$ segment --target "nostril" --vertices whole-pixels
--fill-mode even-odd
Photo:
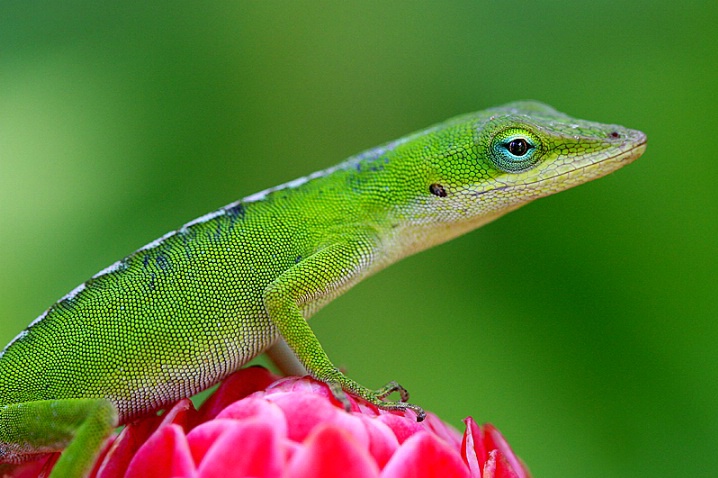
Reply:
[[[622,137],[621,136],[619,132],[614,131],[610,133],[609,136],[614,139],[618,139]]]
[[[432,194],[439,197],[446,197],[447,193],[444,187],[437,183],[433,183],[435,184],[431,184],[429,189]]]

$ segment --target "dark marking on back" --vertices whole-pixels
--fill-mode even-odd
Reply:
[[[187,227],[186,229],[181,229],[179,236],[182,240],[185,256],[189,261],[192,257],[192,244],[196,238],[196,231]]]
[[[212,236],[213,241],[217,242],[221,241],[223,235],[222,226],[222,222],[217,220],[215,230],[213,237]]]
[[[150,253],[145,253],[142,260],[143,264],[144,272],[147,282],[146,283],[146,288],[150,291],[154,290],[155,288],[156,273],[152,270]],[[159,266],[159,263],[155,263]]]
[[[294,261],[296,263],[294,264],[298,264],[302,260],[302,256],[300,255],[296,257]]]
[[[230,219],[230,228],[233,227],[236,222],[244,219],[246,212],[243,203],[237,203],[225,209],[226,216]]]
[[[70,311],[74,309],[75,301],[76,297],[71,297],[73,298],[63,298],[56,303],[53,308],[56,309],[62,309]]]
[[[167,272],[171,267],[171,265],[170,261],[166,255],[161,252],[156,256],[155,260],[156,264],[163,272]]]

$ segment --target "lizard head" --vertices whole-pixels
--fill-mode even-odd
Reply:
[[[618,126],[574,119],[538,102],[517,102],[451,120],[437,136],[445,145],[431,149],[442,153],[427,156],[430,166],[428,193],[435,196],[434,205],[443,201],[444,212],[450,209],[467,219],[475,219],[486,222],[535,199],[553,194],[611,173],[641,156],[647,146],[645,133]]]

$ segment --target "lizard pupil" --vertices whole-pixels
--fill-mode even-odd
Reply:
[[[529,148],[528,142],[522,138],[518,138],[509,142],[508,147],[509,152],[513,155],[518,157],[523,156],[526,154]]]

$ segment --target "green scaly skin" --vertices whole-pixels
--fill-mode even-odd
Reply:
[[[155,411],[217,383],[282,337],[312,376],[329,384],[338,399],[347,404],[344,391],[388,410],[414,410],[421,421],[424,410],[407,402],[406,390],[393,382],[378,391],[369,390],[343,375],[327,357],[306,320],[321,307],[363,279],[401,258],[463,234],[531,201],[601,177],[637,159],[645,151],[645,134],[618,126],[576,120],[537,102],[519,102],[458,117],[355,156],[332,168],[246,198],[189,223],[107,268],[53,305],[0,353],[0,462],[17,463],[37,453],[65,450],[52,473],[53,478],[86,476],[104,440],[116,426]],[[391,392],[400,392],[401,402],[384,400]]]

